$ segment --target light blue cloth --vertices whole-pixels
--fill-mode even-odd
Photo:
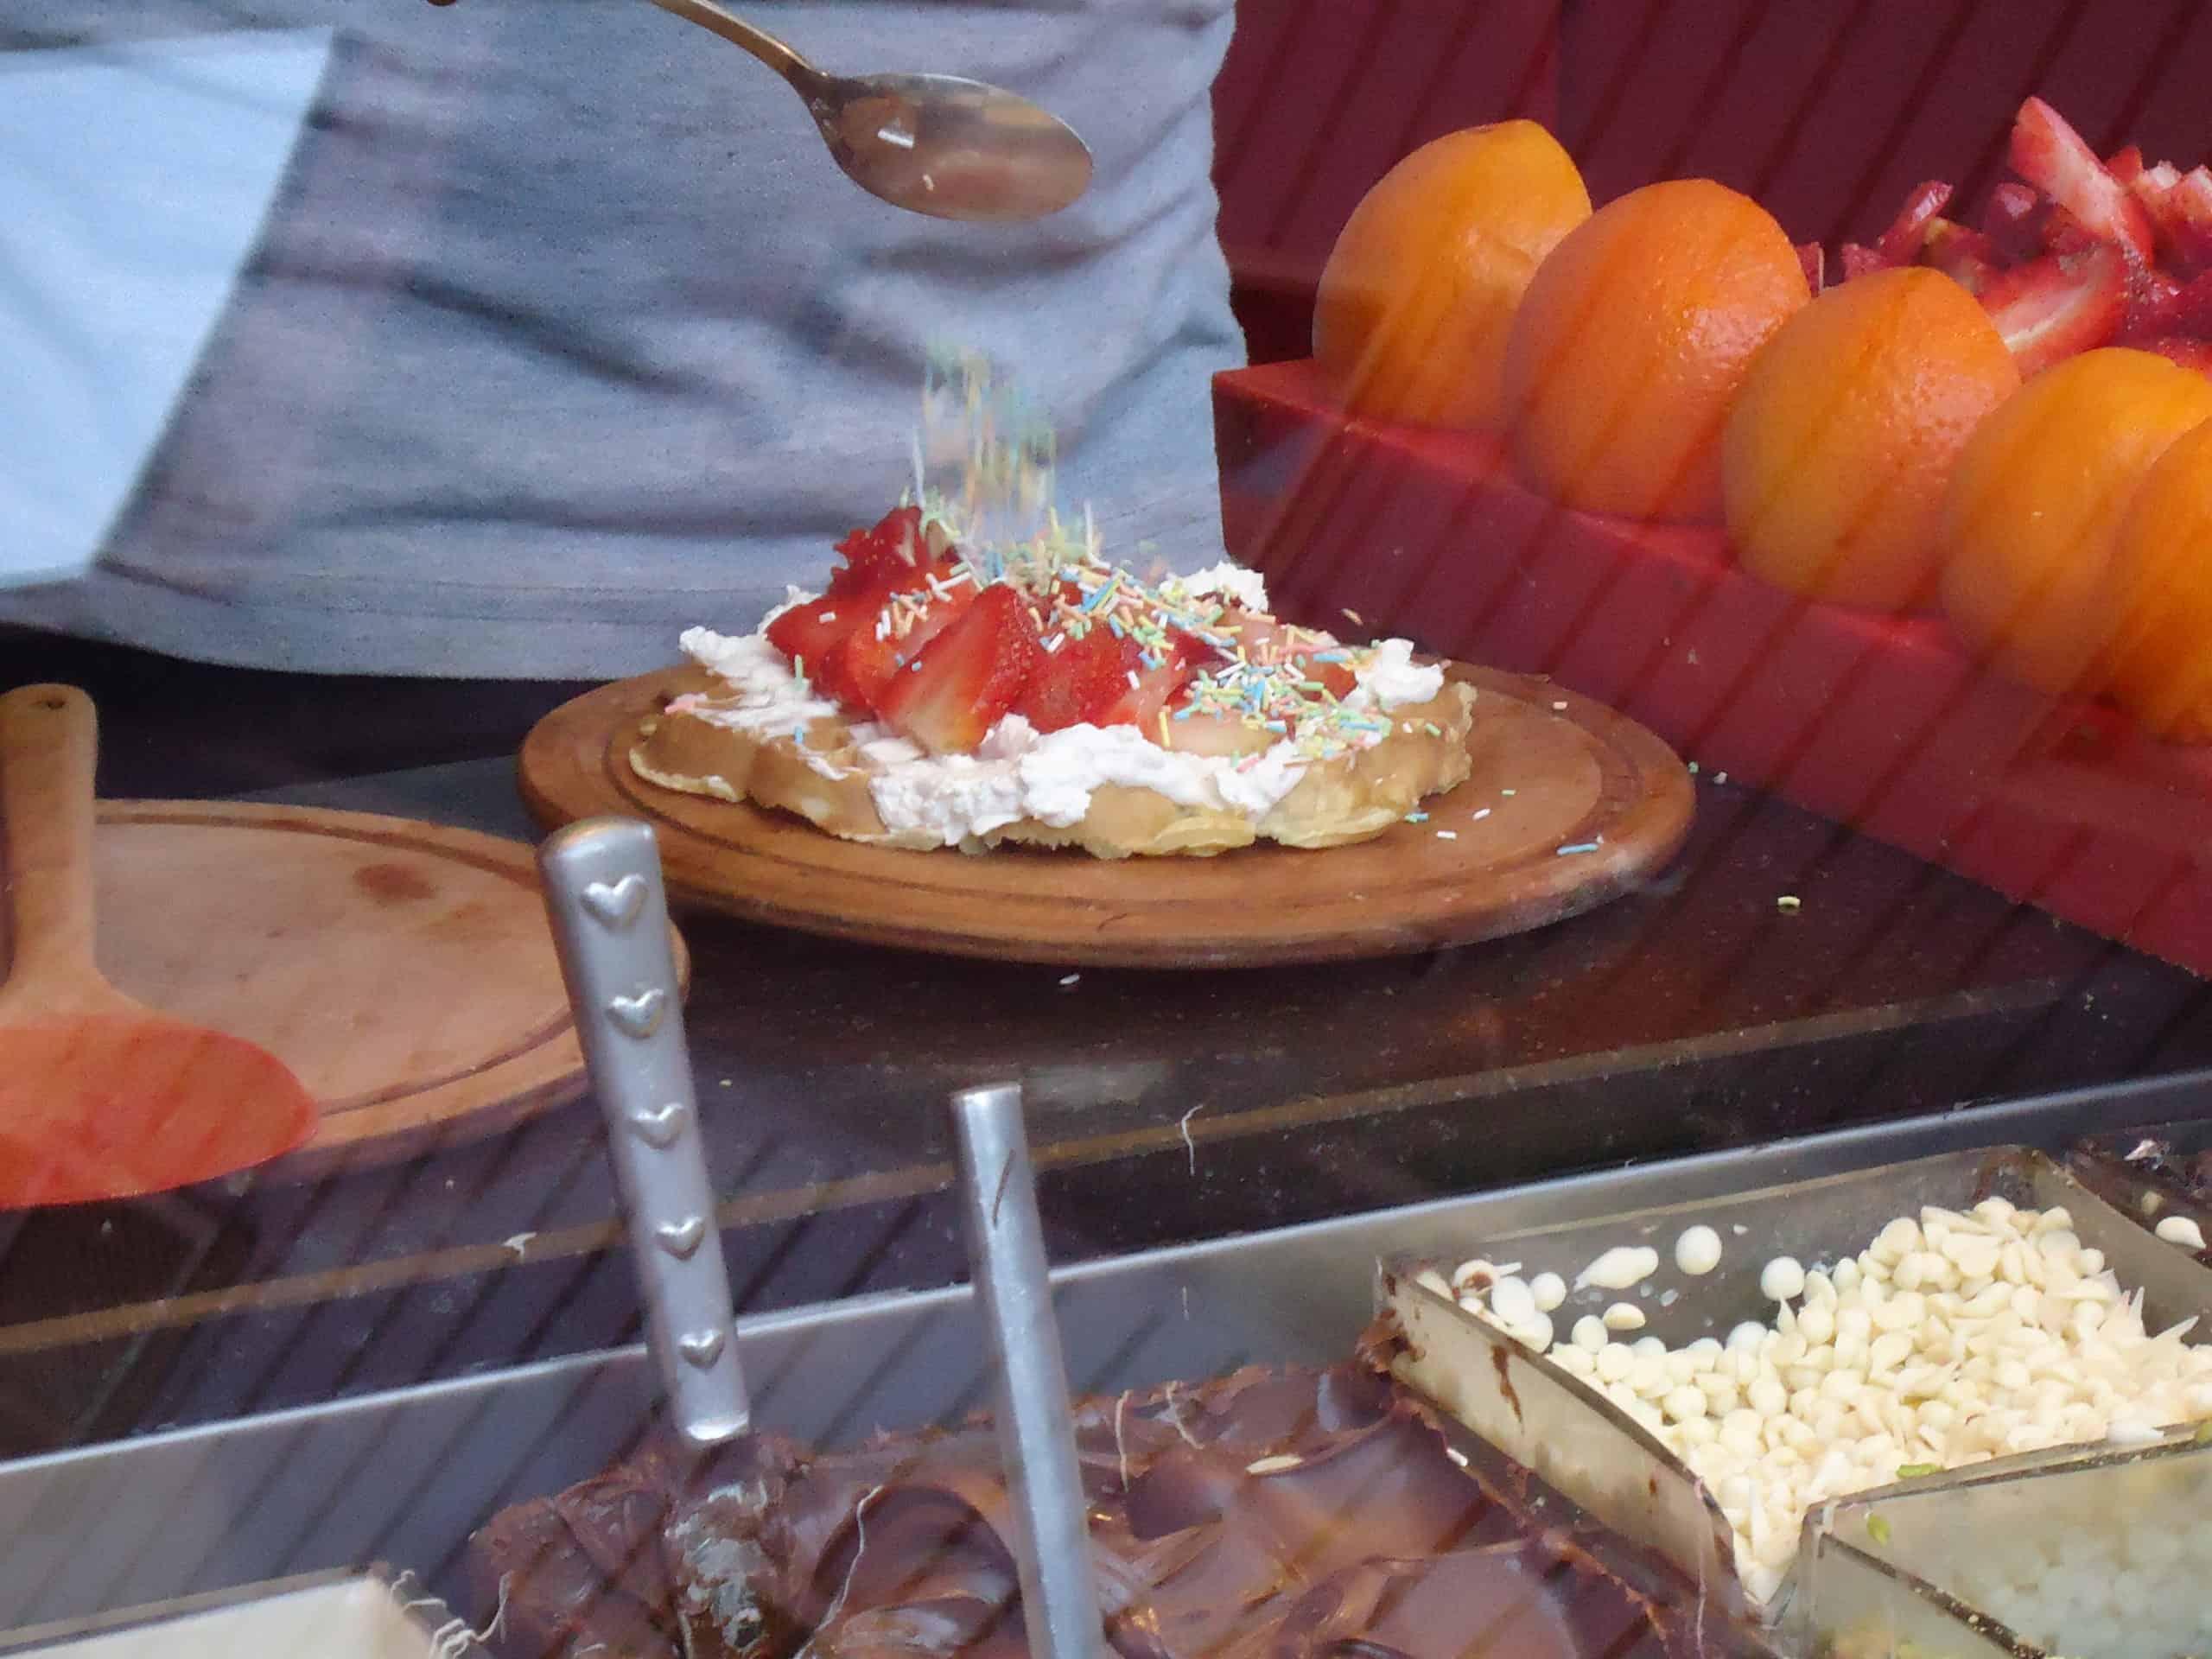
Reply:
[[[80,575],[90,566],[130,493],[255,242],[327,66],[327,29],[190,37],[0,54],[0,363],[6,365],[0,418],[0,588]]]
[[[905,480],[928,345],[953,338],[1010,370],[1061,432],[1063,499],[1090,501],[1111,546],[1147,541],[1178,566],[1220,556],[1207,378],[1239,356],[1210,181],[1209,90],[1228,40],[1230,0],[1031,0],[1031,3],[751,3],[748,13],[831,69],[938,68],[1011,86],[1071,119],[1095,150],[1097,182],[1074,208],[1028,227],[963,226],[897,213],[842,179],[796,97],[738,50],[637,0],[466,0],[442,10],[407,0],[267,0],[256,24],[340,25],[330,66],[257,251],[90,576],[0,593],[0,617],[205,658],[301,670],[521,677],[612,676],[667,662],[684,623],[744,628],[791,582],[820,579],[833,538],[889,506]],[[162,0],[130,16],[134,29],[213,29],[216,0]],[[52,37],[111,22],[84,0],[16,0]]]

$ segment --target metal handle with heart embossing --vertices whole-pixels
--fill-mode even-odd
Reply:
[[[712,1447],[744,1433],[750,1408],[734,1342],[732,1300],[702,1149],[655,836],[644,822],[605,817],[575,823],[546,839],[537,855],[560,959],[594,1090],[603,1109],[646,1307],[648,1332],[677,1433],[695,1448]]]

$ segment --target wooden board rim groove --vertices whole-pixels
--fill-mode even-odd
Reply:
[[[518,786],[530,810],[548,828],[607,812],[654,823],[672,896],[722,914],[848,941],[967,957],[1065,966],[1202,968],[1313,963],[1408,953],[1497,938],[1560,920],[1618,896],[1673,855],[1687,836],[1695,803],[1687,770],[1660,739],[1615,711],[1531,677],[1453,664],[1447,671],[1534,715],[1542,703],[1575,727],[1599,772],[1598,797],[1577,823],[1559,825],[1560,845],[1605,835],[1602,850],[1571,860],[1522,858],[1521,891],[1501,899],[1496,868],[1476,865],[1446,886],[1421,870],[1438,846],[1422,832],[1414,855],[1402,825],[1375,842],[1322,853],[1262,845],[1205,860],[1109,861],[1026,849],[975,859],[952,851],[907,852],[841,842],[785,815],[663,790],[632,775],[626,757],[635,721],[660,707],[672,669],[601,686],[550,712],[527,737],[518,760]],[[1384,906],[1338,881],[1324,891],[1274,879],[1305,869],[1374,868],[1376,851],[1399,836]],[[1192,912],[1186,887],[1205,888],[1221,926],[1196,937],[1188,925],[1154,936],[1109,931],[1135,918]]]
[[[508,1035],[500,1048],[471,1065],[321,1102],[323,1117],[306,1146],[253,1172],[255,1179],[303,1180],[415,1155],[429,1148],[485,1138],[583,1095],[588,1081],[580,1045],[564,1002],[556,1014]],[[257,831],[322,837],[464,866],[525,893],[533,907],[540,904],[533,847],[528,843],[453,826],[372,813],[270,803],[183,800],[115,800],[99,802],[96,820],[101,829],[144,827]],[[671,930],[680,986],[688,988],[690,961],[683,942]]]
[[[425,842],[418,833],[399,833],[389,826],[397,825],[410,832],[434,828],[442,836],[470,837],[474,833],[372,815],[237,803],[102,801],[98,810],[100,823],[257,830],[281,826],[286,833],[308,834],[415,852],[423,851]],[[512,1039],[505,1048],[474,1065],[374,1091],[319,1103],[326,1119],[454,1086],[526,1057],[573,1029],[573,1019],[563,1014]],[[518,868],[510,856],[486,855],[459,843],[439,849],[442,855],[535,893],[534,865]],[[294,1155],[301,1155],[325,1146],[325,1132],[320,1129],[315,1138]],[[481,837],[507,855],[522,845]],[[582,1077],[569,1077],[571,1094],[581,1091]],[[312,812],[313,817],[291,817],[293,812]],[[580,1050],[568,1071],[581,1065]]]

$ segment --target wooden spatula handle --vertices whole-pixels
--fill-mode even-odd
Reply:
[[[10,913],[13,950],[8,984],[11,1002],[32,993],[47,996],[98,980],[93,955],[94,911],[91,861],[98,722],[91,699],[73,686],[36,683],[0,696],[0,846],[5,847],[5,898]]]

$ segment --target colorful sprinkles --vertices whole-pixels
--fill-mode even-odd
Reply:
[[[1215,658],[1190,676],[1157,721],[1161,747],[1192,747],[1169,722],[1200,720],[1255,734],[1237,765],[1249,771],[1269,747],[1260,735],[1294,744],[1300,760],[1328,760],[1374,747],[1393,728],[1357,690],[1331,690],[1373,658],[1372,646],[1347,646],[1328,633],[1246,613],[1221,594],[1194,594],[1174,575],[1147,582],[1103,557],[1099,530],[1087,505],[1079,523],[1066,522],[1051,504],[1057,453],[1050,434],[992,373],[988,361],[963,347],[933,346],[924,393],[923,427],[912,445],[913,479],[904,502],[919,507],[923,536],[939,554],[957,550],[949,574],[925,575],[921,588],[892,597],[875,624],[878,639],[904,639],[934,602],[960,584],[1013,586],[1028,599],[1045,652],[1056,654],[1099,626],[1136,645],[1141,668],[1128,671],[1131,689],[1141,692],[1147,675],[1173,673],[1179,681],[1194,655]],[[928,486],[929,461],[963,450],[962,476],[952,496]],[[1032,507],[1026,536],[1012,532],[1009,512]],[[1441,738],[1440,726],[1424,720],[1418,728]],[[1363,628],[1359,613],[1346,608],[1344,616]]]

